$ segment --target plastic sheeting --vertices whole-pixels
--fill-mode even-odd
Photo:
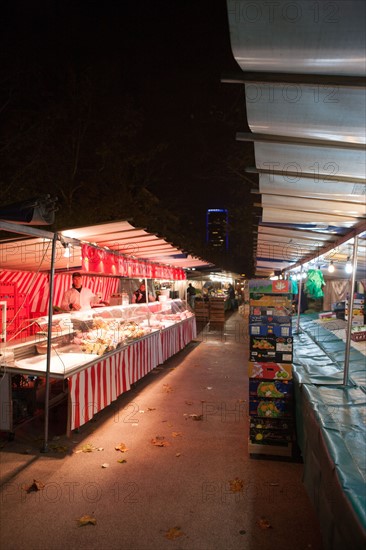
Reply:
[[[365,356],[357,350],[352,350],[350,357],[350,387],[343,387],[343,367],[345,352],[345,343],[332,332],[317,323],[314,315],[302,315],[301,320],[302,333],[294,335],[294,380],[296,411],[297,438],[304,460],[304,482],[321,523],[325,548],[340,550],[344,548],[363,548],[366,538],[366,458],[365,447],[366,429]],[[333,323],[333,329],[337,324],[336,319]]]

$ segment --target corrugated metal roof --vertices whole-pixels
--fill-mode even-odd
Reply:
[[[233,55],[242,71],[242,81],[245,86],[247,120],[251,133],[237,135],[238,140],[254,141],[255,168],[248,167],[248,171],[258,173],[261,216],[255,239],[256,275],[268,276],[311,260],[318,265],[327,266],[332,260],[337,267],[343,267],[352,252],[354,234],[358,234],[358,277],[365,280],[366,260],[365,247],[366,225],[365,193],[366,159],[365,144],[366,94],[365,79],[355,82],[355,77],[364,77],[366,72],[366,56],[364,24],[365,3],[354,0],[341,0],[336,3],[310,3],[305,0],[300,0],[295,3],[277,2],[270,6],[267,2],[227,1]],[[323,80],[328,76],[333,79],[328,83]]]

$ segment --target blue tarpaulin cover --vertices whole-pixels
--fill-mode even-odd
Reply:
[[[349,386],[343,386],[343,374],[346,344],[328,329],[316,322],[314,315],[303,315],[300,319],[302,332],[294,335],[294,379],[296,403],[296,418],[298,442],[304,461],[304,482],[310,497],[317,511],[321,524],[325,547],[333,550],[347,547],[352,548],[366,548],[366,394],[365,389],[366,369],[365,356],[360,351],[351,348],[349,367]]]

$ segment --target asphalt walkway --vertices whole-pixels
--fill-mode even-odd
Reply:
[[[1,438],[1,526],[0,545],[3,550],[62,550],[67,549],[130,550],[281,550],[322,550],[321,537],[316,517],[302,482],[303,465],[299,462],[249,458],[247,448],[248,420],[247,340],[245,321],[237,312],[228,317],[224,328],[205,325],[199,333],[198,337],[181,352],[159,367],[68,439],[62,432],[64,409],[52,413],[50,423],[50,452],[42,454],[42,420],[35,420],[17,429],[14,442]]]

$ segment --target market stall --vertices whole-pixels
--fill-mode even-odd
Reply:
[[[185,302],[176,296],[184,293],[185,283],[184,265],[204,265],[204,261],[187,255],[173,264],[177,249],[162,240],[135,228],[126,222],[109,224],[55,234],[47,234],[48,241],[34,229],[21,229],[20,233],[35,237],[24,240],[6,239],[0,243],[0,252],[3,259],[0,275],[0,294],[6,306],[13,305],[14,315],[9,314],[11,307],[5,309],[6,326],[3,330],[0,358],[5,390],[2,401],[9,404],[10,409],[1,411],[0,426],[2,430],[13,431],[11,407],[12,376],[39,378],[44,377],[49,380],[64,380],[67,386],[62,388],[69,403],[68,432],[82,425],[150,371],[187,345],[196,335],[195,317]],[[63,294],[71,285],[71,276],[76,269],[82,272],[82,282],[101,300],[112,303],[111,307],[96,307],[84,313],[63,313],[60,309]],[[133,291],[142,280],[152,292],[159,289],[152,304],[131,305]],[[137,243],[131,256],[122,253],[121,248],[130,250],[135,238]],[[50,242],[53,243],[53,264],[50,270]],[[21,319],[18,312],[20,302],[26,313]],[[15,228],[5,222],[4,229],[16,232]],[[46,425],[50,403],[45,403]],[[95,243],[98,239],[104,242],[102,248]],[[49,383],[45,395],[50,395]],[[145,251],[143,242],[149,243]],[[93,240],[93,244],[87,241],[88,237]],[[16,294],[19,298],[18,302],[14,301]],[[154,284],[162,280],[165,284]]]

